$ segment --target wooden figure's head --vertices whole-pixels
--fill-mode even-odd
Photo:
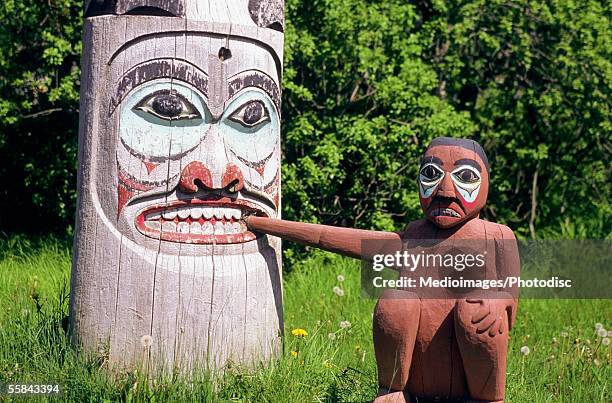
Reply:
[[[84,344],[111,343],[111,361],[136,362],[140,337],[150,336],[165,343],[157,345],[161,364],[180,358],[188,363],[205,360],[218,367],[228,360],[239,362],[271,357],[279,350],[282,316],[280,240],[248,231],[243,220],[248,213],[278,218],[280,210],[280,114],[284,21],[283,0],[87,0],[85,10],[79,141],[79,195],[73,271],[73,328]],[[83,312],[94,305],[97,312]]]
[[[433,140],[429,145],[421,161],[418,179],[420,202],[426,218],[440,228],[451,228],[479,216],[479,213],[486,203],[489,186],[489,164],[485,152],[475,140],[441,137]]]

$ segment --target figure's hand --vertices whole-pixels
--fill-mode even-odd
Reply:
[[[468,299],[465,300],[468,304],[471,315],[471,323],[476,326],[476,334],[482,334],[488,332],[489,337],[493,337],[509,332],[508,323],[510,319],[508,309],[511,309],[513,301],[512,299]]]

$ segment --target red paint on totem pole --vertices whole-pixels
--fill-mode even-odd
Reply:
[[[222,174],[221,187],[224,189],[232,187],[232,192],[238,192],[244,188],[244,178],[242,173],[238,166],[233,163],[228,163],[225,168],[223,175]]]
[[[142,161],[145,166],[147,170],[148,174],[150,174],[158,165],[159,167],[159,163],[146,161]]]
[[[189,193],[194,193],[198,191],[199,186],[197,182],[207,189],[213,189],[213,184],[212,175],[209,169],[202,163],[198,161],[194,161],[190,163],[182,170],[179,184],[179,188],[184,192]]]
[[[154,187],[150,185],[143,184],[128,177],[120,170],[119,172],[118,185],[118,208],[117,215],[119,215],[127,202],[137,194],[137,193],[147,191]]]

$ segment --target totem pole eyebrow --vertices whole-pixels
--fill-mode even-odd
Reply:
[[[266,74],[257,70],[247,70],[233,76],[228,79],[228,99],[230,99],[244,88],[251,87],[259,88],[263,91],[270,97],[277,109],[280,115],[280,110],[281,94],[279,89],[275,82]]]
[[[190,62],[178,59],[162,58],[145,62],[135,66],[122,76],[116,84],[114,94],[112,95],[109,110],[110,116],[131,90],[144,83],[161,78],[165,78],[176,79],[191,84],[197,89],[207,98],[209,82],[208,75]]]
[[[421,161],[421,165],[423,165],[427,163],[433,163],[437,165],[443,166],[443,163],[441,159],[437,157],[433,156],[424,156]]]
[[[482,172],[482,168],[478,162],[472,159],[469,159],[465,158],[467,159],[461,159],[457,160],[454,164],[455,166],[466,165],[472,166],[480,172]]]

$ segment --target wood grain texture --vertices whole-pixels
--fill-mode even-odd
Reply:
[[[153,373],[161,371],[189,374],[200,366],[220,372],[228,363],[251,365],[272,360],[280,352],[282,329],[282,295],[280,241],[272,236],[256,236],[247,230],[242,218],[253,211],[272,217],[280,217],[280,86],[283,33],[257,26],[250,17],[247,1],[226,2],[166,1],[117,1],[110,13],[103,10],[85,19],[79,146],[78,198],[71,286],[71,337],[75,343],[113,368],[141,367]],[[181,17],[130,13],[144,6],[162,8]],[[220,61],[220,48],[230,49],[231,57]],[[191,183],[195,186],[186,190],[184,183]],[[94,6],[86,2],[86,10]]]

